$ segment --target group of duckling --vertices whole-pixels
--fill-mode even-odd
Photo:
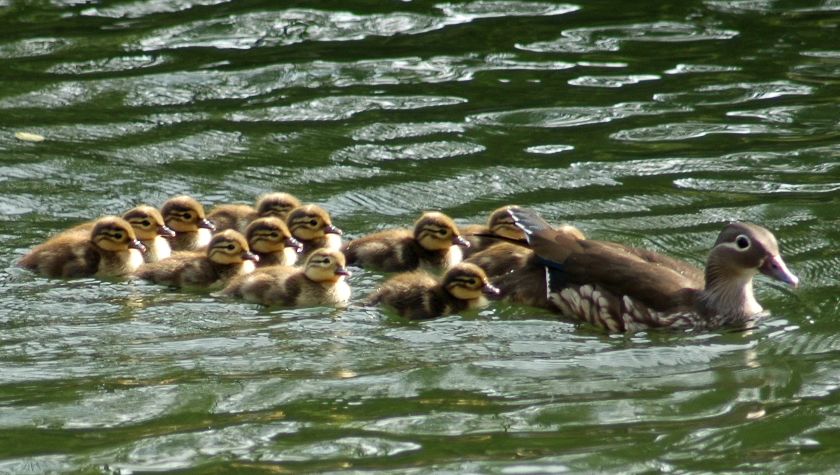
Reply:
[[[760,226],[734,222],[723,229],[709,256],[705,270],[660,254],[607,241],[590,240],[575,226],[552,226],[532,210],[508,205],[492,212],[487,223],[460,226],[442,212],[424,212],[410,229],[388,229],[343,242],[341,230],[334,225],[328,212],[315,204],[304,204],[288,193],[269,193],[258,198],[254,206],[223,204],[206,213],[201,203],[188,196],[173,196],[159,209],[142,204],[118,216],[108,216],[67,229],[32,249],[19,262],[19,266],[49,277],[136,277],[171,287],[215,291],[222,295],[271,306],[348,306],[351,291],[346,279],[349,265],[386,273],[397,273],[366,298],[365,305],[385,305],[408,319],[429,319],[487,305],[489,299],[504,298],[513,302],[545,308],[613,332],[632,331],[655,327],[704,328],[746,324],[762,310],[752,294],[752,277],[759,272],[794,286],[799,282],[782,261],[774,235]]]

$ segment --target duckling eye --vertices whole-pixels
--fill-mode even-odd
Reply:
[[[314,226],[316,226],[318,224],[317,220],[313,219],[312,218],[309,222],[309,225]]]
[[[276,232],[272,232],[268,235],[272,238],[276,238],[278,237],[278,233]]]
[[[182,217],[187,220],[191,220],[192,218],[192,217],[191,213],[187,212],[187,213],[182,214]]]
[[[147,227],[151,225],[150,221],[149,220],[145,220],[141,222],[141,224],[142,226]]]
[[[236,246],[232,244],[230,244],[226,246],[226,249],[230,251],[234,251],[236,248]]]
[[[119,232],[117,232],[112,235],[114,239],[120,240],[123,238],[123,234]]]
[[[748,249],[750,246],[750,241],[748,237],[744,235],[739,235],[736,239],[736,244],[739,249],[744,250]]]
[[[444,236],[448,234],[448,230],[444,229],[441,229],[436,232],[440,235],[443,236]]]

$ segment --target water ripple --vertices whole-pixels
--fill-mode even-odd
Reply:
[[[598,27],[569,29],[562,32],[562,37],[558,40],[515,45],[518,49],[537,52],[566,52],[581,53],[605,51],[618,51],[623,41],[660,42],[666,43],[717,40],[725,40],[730,39],[738,35],[738,31],[705,27],[687,23],[661,21],[657,22]]]
[[[228,114],[228,119],[236,122],[247,121],[262,121],[283,122],[306,121],[332,121],[346,119],[362,112],[373,110],[410,110],[431,107],[440,107],[461,104],[468,101],[460,97],[410,96],[330,96],[306,101],[286,106],[271,107],[239,112]]]
[[[653,98],[655,101],[686,105],[701,105],[705,106],[739,104],[759,100],[765,100],[794,95],[811,95],[815,91],[812,87],[787,81],[774,81],[770,82],[722,84],[707,85],[696,88],[693,92],[667,93],[655,94]]]
[[[468,123],[478,125],[506,125],[528,127],[543,127],[547,128],[562,127],[572,127],[589,124],[604,123],[635,116],[646,116],[673,113],[687,112],[692,109],[682,107],[676,108],[664,108],[654,103],[638,102],[616,104],[612,106],[598,107],[560,107],[525,109],[477,114],[465,118]]]
[[[690,122],[680,122],[620,131],[610,135],[611,139],[642,142],[661,141],[679,141],[702,137],[714,134],[749,134],[792,133],[786,130],[759,124],[721,124]]]
[[[485,147],[476,143],[445,141],[400,145],[357,145],[337,150],[331,155],[331,159],[338,162],[346,162],[362,164],[370,164],[398,160],[423,160],[451,158],[479,153],[484,151]]]
[[[661,77],[657,75],[626,75],[622,76],[583,76],[569,80],[568,83],[575,86],[595,87],[616,88],[622,87],[628,85],[637,84],[644,81],[658,80]]]

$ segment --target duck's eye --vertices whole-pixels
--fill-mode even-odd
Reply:
[[[318,222],[316,221],[318,220],[312,219],[309,221],[309,225],[312,226],[317,226]]]
[[[278,233],[276,232],[272,232],[268,235],[272,238],[276,238],[275,239],[279,237]]]
[[[744,250],[745,250],[749,248],[751,243],[749,238],[747,236],[743,235],[739,235],[736,239],[736,244],[739,249]]]
[[[152,223],[148,220],[145,220],[141,222],[141,225],[145,227],[149,227],[151,224]]]
[[[440,235],[443,236],[444,236],[448,234],[448,230],[444,229],[441,229],[436,232]]]
[[[112,235],[114,239],[121,240],[123,238],[123,234],[119,232],[117,232]]]
[[[226,249],[230,251],[234,251],[236,248],[236,246],[232,244],[230,244],[226,246]]]

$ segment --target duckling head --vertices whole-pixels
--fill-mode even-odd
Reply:
[[[341,235],[342,231],[333,225],[329,214],[322,208],[316,205],[311,204],[298,207],[292,210],[287,217],[286,221],[289,229],[295,238],[302,241],[310,241],[324,237],[327,234],[334,234]]]
[[[107,216],[97,220],[91,233],[91,242],[99,248],[106,251],[117,252],[126,251],[130,249],[136,249],[142,253],[146,251],[145,247],[137,238],[132,226],[122,218],[114,216]]]
[[[307,278],[315,282],[336,282],[346,276],[350,276],[350,272],[346,268],[346,262],[344,254],[339,251],[323,248],[315,251],[310,255],[306,262],[304,272]]]
[[[122,217],[129,223],[134,230],[138,239],[145,241],[154,240],[158,235],[167,238],[171,238],[175,236],[175,232],[165,224],[162,214],[158,210],[153,207],[145,205],[140,205],[125,212]]]
[[[233,230],[225,230],[213,236],[207,248],[207,256],[213,263],[226,265],[237,264],[241,263],[247,260],[256,262],[259,261],[259,257],[251,252],[246,239],[241,233]]]
[[[499,289],[490,284],[489,280],[484,271],[475,264],[461,262],[445,273],[442,279],[442,285],[450,295],[460,300],[472,300],[481,298],[482,296],[495,297],[500,294]]]
[[[296,239],[292,235],[286,224],[281,219],[274,217],[263,217],[255,220],[246,228],[245,233],[246,238],[252,251],[263,253],[271,253],[283,251],[287,247],[293,248],[297,252],[302,251],[302,244]]]
[[[176,232],[195,232],[202,228],[208,229],[214,231],[215,227],[211,222],[206,219],[205,211],[202,205],[197,201],[191,197],[184,195],[171,198],[165,202],[161,209],[161,213],[167,226]]]
[[[262,217],[273,216],[282,220],[286,219],[290,211],[302,205],[301,202],[291,194],[278,192],[261,195],[256,203],[256,208],[258,216]]]
[[[525,233],[518,227],[517,227],[513,218],[509,212],[510,209],[519,207],[513,206],[506,206],[497,209],[490,215],[487,226],[491,233],[510,239],[521,240],[525,240]]]
[[[449,249],[453,245],[457,245],[469,248],[470,244],[461,236],[456,224],[451,218],[440,212],[426,212],[415,222],[414,229],[414,239],[424,248],[431,251],[444,251]]]

